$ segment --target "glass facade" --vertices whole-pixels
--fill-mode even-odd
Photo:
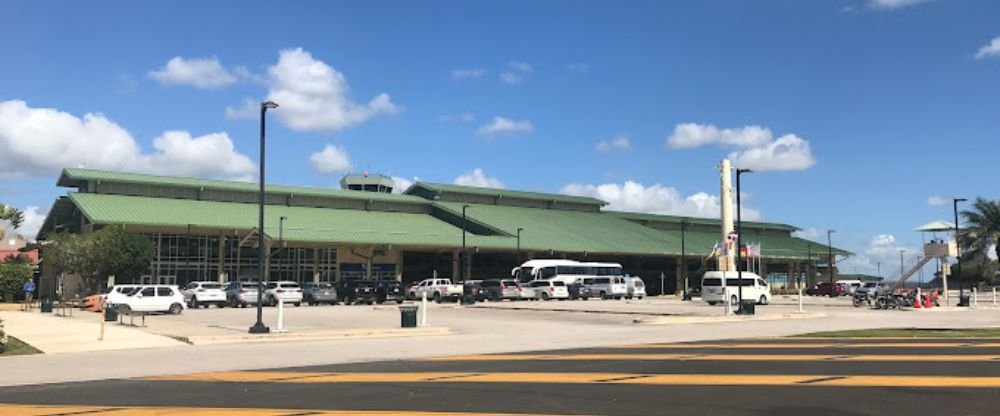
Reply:
[[[159,282],[183,285],[192,281],[218,281],[220,268],[226,276],[226,281],[248,280],[257,278],[258,270],[258,252],[256,248],[247,246],[239,247],[239,239],[235,237],[226,237],[221,245],[219,236],[168,234],[144,234],[153,241],[156,253],[147,274],[139,280],[145,282]],[[270,260],[270,280],[284,280],[300,282],[312,281],[314,272],[319,272],[321,281],[335,281],[337,274],[337,250],[332,248],[273,248]]]

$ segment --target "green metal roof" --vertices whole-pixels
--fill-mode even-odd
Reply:
[[[605,213],[632,220],[656,222],[679,223],[685,221],[691,224],[715,226],[720,226],[722,220],[710,218],[690,217],[667,215],[614,211],[604,211]],[[780,223],[752,221],[743,221],[743,226],[759,229],[765,229],[791,231],[796,231],[801,230],[797,227]]]
[[[77,186],[84,181],[102,181],[149,185],[156,186],[171,186],[187,188],[200,188],[248,192],[259,192],[259,185],[255,182],[245,182],[143,174],[94,170],[73,168],[68,168],[63,170],[58,182],[58,186]],[[428,203],[425,199],[410,195],[380,193],[327,188],[321,188],[266,184],[266,190],[268,194],[296,195],[372,201],[423,204]]]
[[[549,201],[602,206],[609,204],[602,200],[594,198],[556,194],[521,191],[494,188],[474,187],[457,185],[422,182],[418,181],[412,186],[416,187],[419,186],[439,194],[449,193],[496,197],[505,198],[515,198],[551,202]]]
[[[284,238],[289,241],[355,244],[395,244],[409,246],[453,246],[460,242],[461,230],[431,216],[422,214],[268,205],[266,211],[265,233],[273,238],[278,235],[279,217],[286,216],[283,233]],[[249,230],[256,227],[258,211],[255,204],[140,197],[85,193],[70,193],[70,198],[90,221],[97,224],[115,224],[176,227],[180,228],[189,226],[225,230]]]

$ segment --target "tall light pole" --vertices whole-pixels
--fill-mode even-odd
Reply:
[[[737,235],[736,254],[736,266],[738,281],[738,306],[737,313],[742,314],[746,314],[750,311],[743,308],[742,289],[743,285],[741,264],[742,264],[741,256],[742,248],[741,240],[742,236],[741,223],[741,175],[745,173],[752,173],[751,169],[736,169],[736,176],[737,211],[737,218],[736,231]]]
[[[462,208],[462,251],[460,257],[461,262],[460,267],[461,267],[460,274],[460,281],[464,282],[466,279],[465,273],[466,271],[466,261],[467,256],[466,249],[466,235],[467,221],[466,210],[471,205],[465,204]]]
[[[901,280],[905,272],[904,269],[904,256],[905,250],[900,250],[900,278]]]
[[[807,255],[809,263],[808,262],[806,277],[806,284],[808,284],[811,280],[815,279],[815,263],[812,257],[811,248],[811,242],[807,246]],[[800,289],[803,285],[799,284]]]
[[[688,220],[681,220],[681,277],[684,283],[684,290],[686,294],[688,284],[687,275],[686,250],[686,229],[688,224]],[[682,289],[679,287],[675,290],[675,294]],[[662,281],[661,283],[661,296],[663,293]]]
[[[829,283],[833,284],[833,268],[834,266],[832,250],[832,238],[831,236],[836,230],[829,229],[827,232],[828,238],[828,267]]]
[[[882,278],[881,267],[880,269],[881,263],[882,262],[877,262],[877,265],[878,275],[880,278],[880,279]]]
[[[517,258],[516,261],[518,266],[520,266],[521,262],[521,233],[524,229],[519,227],[516,231],[517,237],[517,245],[516,254]]]
[[[954,228],[956,247],[957,266],[958,272],[955,274],[959,284],[960,294],[958,306],[964,306],[968,307],[969,305],[968,299],[965,298],[964,293],[964,287],[961,275],[962,271],[961,264],[961,247],[959,235],[958,208],[957,207],[959,202],[968,201],[964,198],[953,198]]]
[[[258,243],[258,293],[256,307],[257,305],[257,319],[255,324],[249,328],[249,333],[254,334],[261,334],[270,332],[269,328],[262,323],[262,297],[264,289],[263,279],[265,271],[264,269],[265,257],[264,230],[265,185],[265,114],[268,109],[274,109],[278,107],[278,104],[271,101],[266,101],[261,103],[260,111],[259,172],[259,192]]]

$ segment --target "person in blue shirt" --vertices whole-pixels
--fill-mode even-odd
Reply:
[[[23,287],[23,291],[25,295],[25,303],[29,308],[32,302],[33,296],[33,292],[35,291],[36,287],[35,283],[34,283],[32,278],[28,278],[30,279],[25,283]]]

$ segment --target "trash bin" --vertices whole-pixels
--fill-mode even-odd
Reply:
[[[114,322],[118,320],[117,305],[107,305],[104,320],[106,322]]]
[[[401,328],[413,328],[417,327],[417,312],[419,307],[415,305],[404,305],[399,307],[401,314]]]
[[[964,296],[960,296],[958,306],[963,307],[969,307],[970,305],[970,296],[966,295],[962,295]]]
[[[467,284],[463,286],[463,293],[461,301],[462,305],[472,305],[476,303],[476,295],[477,289]]]
[[[49,299],[45,298],[47,299],[42,299],[40,303],[40,312],[43,313],[52,313],[53,311],[53,302]]]
[[[756,303],[754,300],[750,300],[744,299],[739,306],[739,308],[736,312],[737,315],[755,315],[755,310]]]

